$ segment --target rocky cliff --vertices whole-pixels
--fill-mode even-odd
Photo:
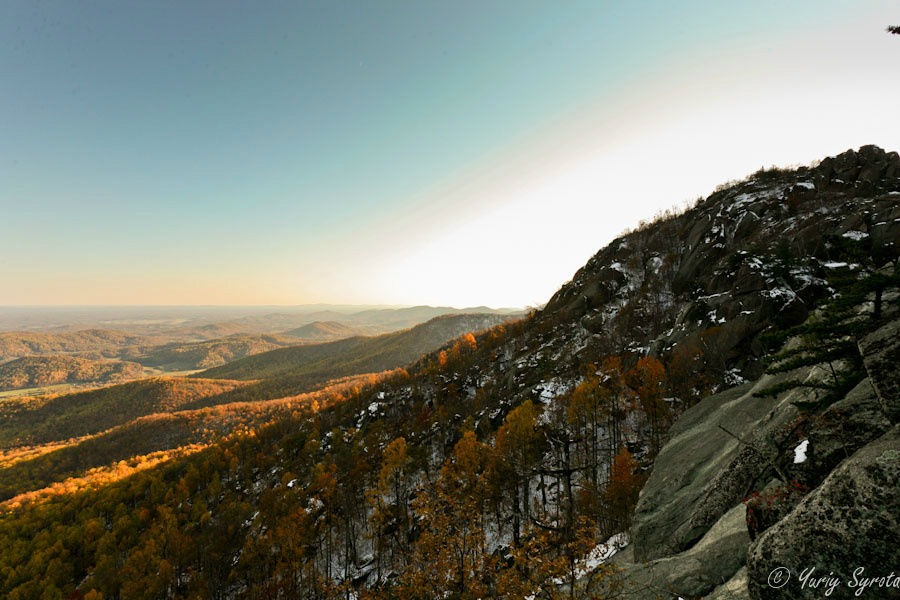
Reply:
[[[704,399],[679,417],[653,466],[653,472],[640,495],[632,526],[633,545],[615,559],[635,585],[631,589],[635,598],[750,598],[754,599],[821,598],[830,586],[832,598],[866,597],[879,599],[900,597],[900,583],[878,578],[858,596],[867,579],[900,574],[900,427],[898,413],[900,375],[895,368],[900,358],[900,319],[895,316],[858,341],[868,376],[841,398],[816,414],[801,413],[804,398],[816,392],[801,387],[774,400],[753,395],[777,382],[770,376]],[[814,369],[803,372],[804,377],[825,377]]]

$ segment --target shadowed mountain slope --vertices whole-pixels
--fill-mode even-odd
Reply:
[[[331,341],[365,334],[360,328],[349,326],[338,321],[316,321],[303,326],[283,332],[282,335],[293,337],[306,341],[313,342]]]
[[[490,314],[443,315],[407,330],[371,337],[359,336],[327,343],[296,346],[272,351],[256,355],[196,374],[194,377],[245,380],[271,379],[285,376],[327,379],[363,373],[387,370],[406,365],[463,333],[482,330],[505,321],[508,317]]]

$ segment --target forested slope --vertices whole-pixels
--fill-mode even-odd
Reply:
[[[29,356],[0,364],[0,391],[45,386],[66,383],[109,383],[141,377],[144,372],[142,366],[134,362],[120,361],[100,361],[68,356]]]
[[[203,399],[213,397],[241,386],[244,382],[207,380],[195,380],[180,378],[151,378],[78,393],[5,402],[2,406],[3,413],[0,422],[0,444],[8,446],[14,443],[34,444],[56,441],[98,433],[141,416],[163,412],[170,412],[196,404]]]

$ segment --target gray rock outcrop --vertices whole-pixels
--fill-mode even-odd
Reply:
[[[824,588],[804,585],[800,575],[806,570],[814,568],[813,578],[828,575],[841,581],[831,594],[830,598],[853,598],[858,588],[850,587],[855,569],[863,568],[866,576],[887,576],[892,570],[900,576],[900,492],[900,426],[895,426],[891,431],[859,450],[830,474],[821,485],[804,498],[787,517],[768,530],[753,543],[748,554],[747,565],[749,594],[754,600],[823,598]],[[873,588],[869,597],[883,599],[900,597],[900,588]],[[775,587],[769,583],[769,577],[778,568],[791,575],[785,584]]]
[[[872,576],[900,575],[900,426],[896,422],[900,393],[900,319],[882,326],[859,342],[868,376],[842,398],[817,413],[802,413],[797,407],[811,391],[797,388],[776,399],[756,397],[752,394],[779,381],[772,376],[705,398],[678,418],[656,460],[653,471],[639,497],[632,528],[632,547],[615,561],[624,567],[633,598],[752,598],[756,600],[824,597],[822,588],[801,587],[797,579],[805,568],[814,568],[843,581],[828,597],[857,597],[848,585],[859,566]],[[788,569],[793,577],[785,587],[770,587],[768,577],[778,566]],[[868,598],[900,598],[899,587],[874,590]],[[747,505],[765,509],[749,516],[742,500],[751,495]],[[753,523],[755,540],[751,544],[746,523]],[[806,377],[819,378],[821,369],[812,368]],[[801,441],[804,452],[796,452]]]
[[[897,375],[897,369],[900,364],[900,320],[895,320],[883,326],[860,341],[859,347],[863,357],[865,366],[882,407],[883,412],[892,423],[900,423],[900,379]]]
[[[777,382],[780,378],[765,376],[755,383],[742,386],[706,398],[680,416],[670,430],[669,439],[656,458],[653,472],[641,492],[635,511],[632,529],[636,561],[645,561],[667,556],[690,548],[728,511],[752,492],[765,486],[774,472],[774,466],[791,431],[790,425],[798,413],[792,402],[807,391],[795,390],[779,400],[755,397],[755,393]]]
[[[627,554],[619,558],[617,565],[625,569],[627,584],[625,590],[627,598],[635,600],[654,600],[658,598],[699,597],[712,592],[718,587],[727,584],[738,570],[744,566],[749,539],[742,505],[736,505],[718,520],[700,541],[689,550],[670,556],[642,563],[629,563]]]

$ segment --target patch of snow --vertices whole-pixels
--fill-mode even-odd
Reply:
[[[735,197],[734,201],[728,209],[730,211],[737,209],[745,205],[753,202],[758,199],[756,195],[745,193],[741,193]]]
[[[595,547],[587,556],[584,560],[583,568],[587,571],[596,568],[628,545],[629,539],[627,533],[618,533],[609,538],[606,542]]]
[[[796,294],[793,290],[786,288],[780,288],[776,287],[776,288],[771,289],[766,292],[769,297],[773,299],[782,299],[786,303],[791,301],[796,298]]]
[[[748,382],[740,373],[740,370],[736,368],[733,368],[725,372],[724,376],[726,385],[730,385],[734,386],[743,384]]]
[[[803,463],[807,460],[807,452],[809,441],[808,439],[804,439],[794,450],[794,464],[798,464]]]
[[[618,533],[609,538],[605,543],[599,544],[595,547],[582,559],[578,563],[576,567],[576,577],[581,578],[597,568],[621,550],[628,546],[630,541],[626,533]],[[564,583],[559,578],[553,581],[558,584]]]
[[[802,182],[799,182],[795,185],[808,189],[815,189],[815,187],[814,183],[806,181]]]
[[[554,379],[549,381],[539,383],[535,388],[536,390],[540,390],[539,395],[541,402],[546,403],[567,392],[569,388],[569,384],[558,380]]]
[[[855,241],[859,241],[870,236],[867,232],[857,231],[853,231],[848,231],[843,234],[842,233],[842,237],[850,239]]]

